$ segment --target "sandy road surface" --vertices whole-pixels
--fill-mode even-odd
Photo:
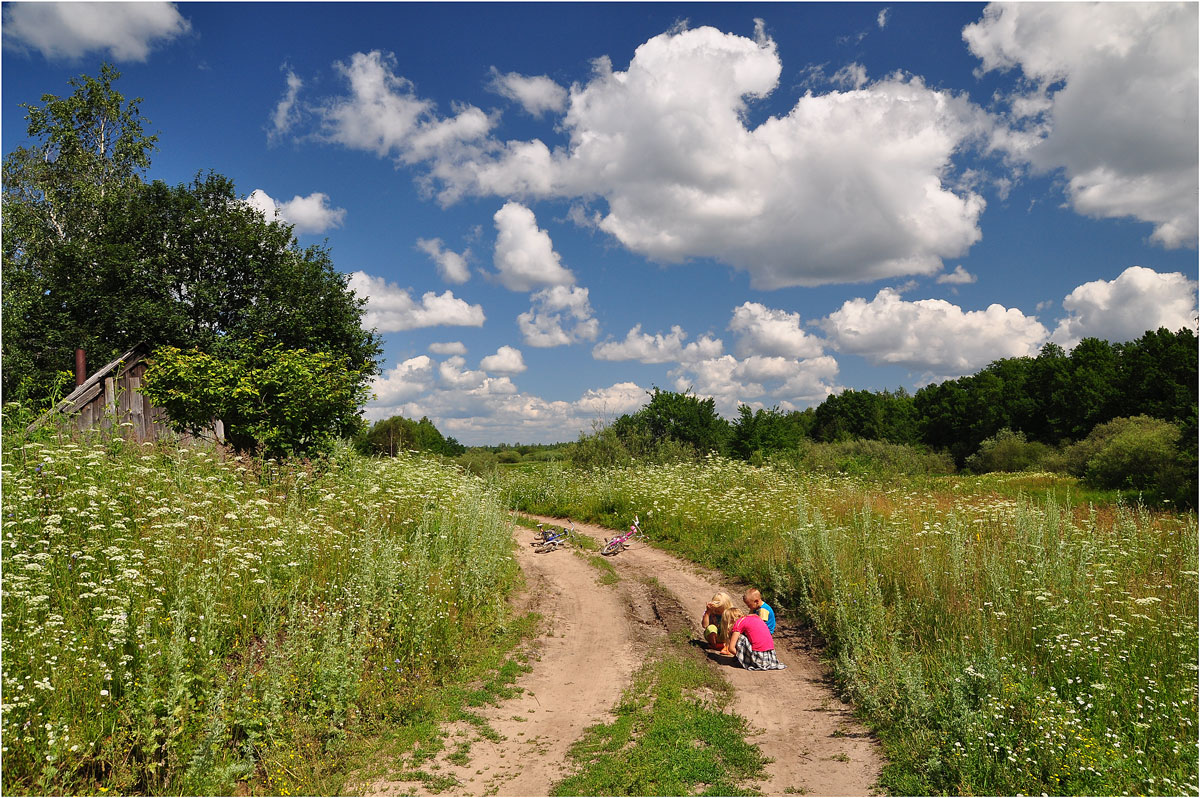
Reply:
[[[740,597],[741,587],[713,573],[640,543],[608,559],[622,578],[616,585],[599,584],[600,571],[569,550],[537,554],[528,546],[533,532],[517,526],[518,558],[530,588],[521,601],[546,618],[546,631],[536,643],[531,671],[519,679],[520,695],[480,712],[503,739],[487,740],[471,726],[451,729],[446,751],[452,753],[460,741],[470,742],[469,765],[455,765],[441,757],[432,770],[456,778],[459,784],[442,795],[540,796],[567,772],[566,751],[587,726],[611,719],[610,711],[649,647],[670,633],[683,629],[697,633],[705,602],[719,589]],[[802,646],[789,644],[789,631],[782,622],[776,634],[778,657],[789,668],[773,672],[751,672],[732,666],[730,658],[708,657],[736,689],[733,710],[747,719],[756,733],[752,739],[771,760],[757,787],[766,795],[800,794],[837,796],[871,794],[881,766],[878,746],[826,684],[822,667]],[[380,780],[368,788],[372,795],[429,794],[420,783]],[[576,531],[602,540],[614,533],[597,526],[576,523]],[[659,587],[653,590],[646,580],[653,578]],[[537,518],[555,524],[559,519]]]

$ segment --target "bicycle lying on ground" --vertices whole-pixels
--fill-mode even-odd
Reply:
[[[559,532],[552,527],[544,529],[542,524],[538,524],[537,540],[530,544],[536,552],[543,553],[564,547],[572,540],[575,530],[569,519]]]
[[[636,538],[645,539],[640,527],[639,517],[635,515],[635,517],[628,531],[621,534],[610,539],[606,539],[600,553],[606,556],[616,554],[623,550],[628,549],[631,541]]]

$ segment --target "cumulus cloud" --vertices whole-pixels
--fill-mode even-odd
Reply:
[[[599,331],[599,322],[594,318],[588,295],[588,289],[576,286],[553,286],[537,292],[531,296],[532,307],[528,312],[520,314],[517,320],[526,344],[536,347],[544,348],[570,344],[595,339]]]
[[[1132,266],[1112,281],[1098,280],[1078,286],[1062,302],[1069,315],[1058,323],[1051,339],[1069,349],[1086,337],[1095,337],[1114,342],[1136,340],[1147,331],[1165,327],[1173,332],[1185,327],[1197,331],[1197,282],[1180,273],[1159,273],[1144,267]]]
[[[936,278],[936,282],[940,284],[949,284],[956,285],[973,283],[977,281],[977,277],[969,272],[959,263],[952,272],[941,274]]]
[[[886,7],[880,11],[877,16],[877,24],[880,29],[886,28],[890,13],[890,7]]]
[[[524,372],[527,368],[520,350],[510,346],[500,346],[496,353],[483,358],[480,363],[480,367],[488,372],[514,374]]]
[[[749,272],[755,288],[857,281],[941,271],[943,258],[963,254],[980,236],[977,222],[985,204],[980,196],[944,183],[954,152],[987,129],[986,118],[963,97],[927,88],[919,78],[893,76],[849,90],[801,97],[788,115],[772,118],[749,130],[744,121],[750,102],[774,92],[782,69],[774,44],[702,28],[659,35],[639,47],[627,70],[619,73],[601,58],[590,82],[572,88],[563,126],[571,138],[567,149],[551,153],[541,142],[509,143],[503,150],[450,176],[478,193],[602,196],[609,206],[597,224],[630,250],[667,263],[709,256]]]
[[[429,350],[435,354],[446,355],[464,355],[467,351],[467,347],[461,342],[456,341],[452,342],[436,342],[430,344]]]
[[[753,355],[744,359],[725,354],[719,357],[684,363],[670,372],[677,391],[693,390],[697,396],[713,396],[717,411],[727,416],[735,415],[739,403],[760,407],[768,403],[792,409],[822,400],[837,389],[835,381],[840,368],[835,358],[826,355],[804,358]]]
[[[579,410],[586,414],[592,414],[601,419],[618,417],[625,414],[635,412],[648,402],[647,391],[633,382],[621,382],[604,389],[588,389],[576,403]]]
[[[482,326],[485,320],[483,308],[455,297],[449,289],[440,295],[432,291],[424,293],[419,303],[412,298],[409,291],[380,277],[371,276],[362,271],[351,273],[348,285],[359,296],[367,299],[364,327],[384,333],[434,326]]]
[[[433,260],[442,279],[449,283],[462,284],[468,281],[470,277],[470,272],[467,260],[470,253],[469,249],[460,254],[443,248],[443,241],[439,238],[429,239],[419,238],[416,245]]]
[[[40,52],[47,59],[77,59],[96,53],[105,53],[114,61],[145,61],[153,49],[189,32],[191,28],[190,22],[181,16],[174,3],[158,2],[59,2],[6,3],[3,8],[3,37],[8,46]]]
[[[927,87],[920,78],[894,75],[871,82],[860,69],[849,90],[802,96],[787,114],[747,128],[750,104],[776,91],[782,67],[775,45],[759,25],[753,39],[708,28],[667,32],[640,45],[625,71],[616,71],[608,58],[597,58],[592,78],[571,88],[561,124],[569,143],[553,151],[541,140],[500,142],[491,137],[492,120],[474,107],[458,108],[454,117],[444,117],[394,70],[394,58],[359,53],[338,67],[352,84],[351,95],[328,102],[323,111],[329,140],[425,166],[422,183],[446,204],[466,195],[598,199],[608,206],[593,222],[630,250],[666,264],[710,257],[748,272],[757,289],[861,281],[942,271],[944,258],[961,256],[979,237],[983,198],[953,179],[955,153],[988,133],[990,119],[964,96]],[[541,258],[531,268],[555,266]]]
[[[508,202],[493,216],[497,234],[494,253],[494,262],[499,280],[505,287],[515,291],[525,291],[548,286],[568,286],[575,282],[574,275],[562,265],[560,257],[554,250],[549,234],[538,227],[535,215],[530,209],[516,202]]]
[[[593,357],[598,360],[611,361],[635,360],[648,364],[675,362],[688,362],[715,358],[722,354],[723,342],[706,335],[688,344],[683,343],[687,335],[680,326],[674,325],[666,336],[660,333],[652,336],[641,332],[641,323],[629,330],[624,341],[609,341],[593,347]]]
[[[519,103],[529,114],[540,118],[546,111],[560,112],[564,109],[567,98],[567,91],[547,76],[524,76],[514,72],[502,74],[493,66],[491,70],[492,79],[488,87],[494,92]]]
[[[345,209],[330,207],[328,195],[320,192],[315,192],[306,197],[296,196],[291,200],[283,203],[278,202],[260,189],[255,189],[247,199],[248,204],[260,211],[268,221],[282,220],[293,225],[295,234],[322,233],[343,223],[346,213]]]
[[[322,135],[325,140],[351,148],[370,151],[381,157],[391,157],[402,163],[411,164],[436,156],[447,157],[461,146],[469,146],[486,136],[494,122],[475,106],[460,106],[452,117],[440,116],[434,103],[418,96],[412,83],[395,72],[396,60],[393,54],[374,51],[354,54],[348,62],[336,62],[333,67],[350,86],[349,95],[329,100],[316,109],[322,120]]]
[[[400,402],[418,397],[431,389],[433,382],[433,361],[428,357],[423,355],[406,360],[373,379],[372,388],[375,403],[390,406]]]
[[[761,304],[748,301],[735,309],[729,327],[737,337],[737,352],[739,356],[760,355],[799,358],[821,355],[823,343],[801,329],[801,314],[768,308]]]
[[[289,69],[286,74],[287,90],[277,105],[271,117],[271,126],[268,132],[268,140],[273,141],[286,134],[299,120],[300,116],[297,101],[299,93],[304,84],[302,79]]]
[[[963,29],[963,38],[982,63],[982,71],[1020,69],[1032,88],[1010,98],[1013,129],[999,135],[995,144],[1042,173],[1062,169],[1067,180],[1067,194],[1076,212],[1095,217],[1132,217],[1155,225],[1151,238],[1166,247],[1195,246],[1197,234],[1197,95],[1200,90],[1196,52],[1198,8],[1195,3],[1018,3],[987,5],[982,20]]]
[[[1047,338],[1047,329],[1033,317],[1027,317],[1020,311],[993,304],[983,311],[967,311],[944,300],[932,299],[904,301],[894,289],[884,288],[870,301],[863,298],[850,299],[821,323],[837,351],[861,355],[873,364],[896,364],[942,376],[957,376],[973,372],[1000,358],[1035,355]]]
[[[586,390],[576,401],[550,401],[519,391],[507,376],[494,378],[477,371],[466,370],[462,359],[452,358],[439,364],[424,358],[414,358],[376,380],[377,398],[366,406],[364,416],[372,421],[399,414],[411,418],[429,417],[441,431],[469,445],[505,440],[549,443],[575,440],[580,432],[591,431],[593,425],[636,410],[648,401],[645,389],[631,382],[617,383],[610,387]],[[395,389],[390,391],[382,388],[389,380]]]

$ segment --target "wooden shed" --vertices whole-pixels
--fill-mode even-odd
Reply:
[[[81,431],[96,428],[107,428],[128,423],[127,436],[140,442],[158,439],[165,434],[175,436],[165,411],[151,403],[141,390],[141,382],[148,365],[149,351],[140,344],[88,377],[53,409],[34,422],[31,429],[63,416],[70,418],[72,426]],[[212,433],[203,438],[223,440],[223,425],[219,420],[214,422]]]

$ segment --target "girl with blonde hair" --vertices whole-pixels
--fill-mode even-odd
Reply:
[[[724,648],[729,639],[730,624],[729,613],[734,608],[731,596],[724,592],[717,592],[708,603],[701,620],[701,626],[710,649],[719,650]]]

